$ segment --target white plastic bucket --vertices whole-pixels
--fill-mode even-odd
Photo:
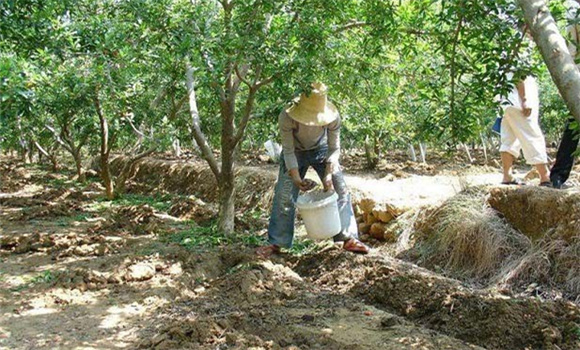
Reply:
[[[334,236],[339,233],[341,229],[341,225],[337,202],[338,196],[335,192],[325,192],[319,191],[315,192],[305,193],[297,198],[296,206],[304,222],[306,229],[308,238],[315,239],[326,239]]]

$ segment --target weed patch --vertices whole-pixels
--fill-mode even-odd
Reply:
[[[215,221],[208,225],[200,226],[192,222],[192,226],[189,228],[182,231],[165,236],[164,239],[168,242],[176,243],[189,250],[197,250],[201,248],[208,248],[233,244],[241,244],[247,246],[258,246],[265,243],[265,239],[263,237],[253,234],[240,234],[236,233],[228,235],[218,229]]]

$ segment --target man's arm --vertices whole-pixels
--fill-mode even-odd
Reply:
[[[299,173],[298,164],[295,152],[294,137],[293,133],[294,127],[294,122],[283,110],[279,116],[279,125],[282,144],[283,151],[282,151],[286,167],[289,175],[292,179],[295,185],[300,189],[305,191],[309,189],[308,183],[302,180]]]
[[[340,131],[341,121],[339,116],[336,120],[329,124],[327,128],[328,152],[326,160],[326,167],[325,176],[323,180],[324,189],[327,191],[333,189],[332,179],[332,175],[339,170],[340,144]]]
[[[285,111],[282,111],[279,116],[279,127],[281,138],[282,147],[282,151],[285,163],[287,169],[297,169],[298,167],[297,159],[295,154],[294,135],[293,136],[294,125],[293,120],[287,115]]]
[[[329,124],[327,128],[328,132],[327,136],[328,138],[328,150],[326,162],[338,165],[339,161],[340,153],[340,131],[341,121],[339,116],[336,120]]]
[[[527,106],[526,93],[525,84],[524,80],[521,80],[517,85],[517,89],[519,97],[521,102],[521,106],[523,113],[525,117],[529,117],[531,115],[532,109]]]

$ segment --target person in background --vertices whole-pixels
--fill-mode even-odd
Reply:
[[[503,173],[502,184],[511,185],[524,184],[512,175],[512,168],[514,160],[518,157],[521,149],[528,164],[535,166],[540,176],[540,186],[551,187],[546,149],[544,136],[539,125],[539,105],[538,86],[535,78],[528,75],[525,79],[518,81],[503,103],[504,115],[501,125],[501,145],[500,150]]]
[[[279,114],[279,126],[282,143],[282,156],[278,179],[275,189],[273,203],[268,230],[268,245],[257,248],[256,253],[264,259],[280,252],[281,248],[291,248],[294,239],[295,203],[300,190],[306,191],[312,188],[311,181],[304,179],[307,169],[312,166],[322,181],[325,191],[335,190],[338,195],[338,206],[342,229],[334,238],[335,242],[342,240],[344,249],[351,252],[365,254],[369,253],[369,248],[358,240],[358,229],[348,190],[339,164],[340,148],[340,132],[341,120],[336,108],[327,98],[327,87],[321,83],[313,83],[310,95],[303,94]]]
[[[555,162],[551,170],[550,179],[554,188],[561,189],[568,178],[574,164],[574,153],[577,149],[579,136],[577,130],[573,127],[576,123],[573,117],[569,116],[557,153]],[[568,49],[571,56],[578,62],[579,57],[577,48],[580,32],[577,24],[567,25],[568,43]],[[580,14],[580,0],[569,0],[564,3],[567,7],[567,18],[569,22],[577,20]]]

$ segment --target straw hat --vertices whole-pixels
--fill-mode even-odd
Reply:
[[[339,114],[337,109],[331,102],[327,100],[327,86],[321,83],[313,83],[311,92],[309,95],[301,94],[299,98],[295,99],[293,104],[286,110],[287,114],[294,120],[302,124],[313,126],[323,126],[329,124],[338,118]]]

